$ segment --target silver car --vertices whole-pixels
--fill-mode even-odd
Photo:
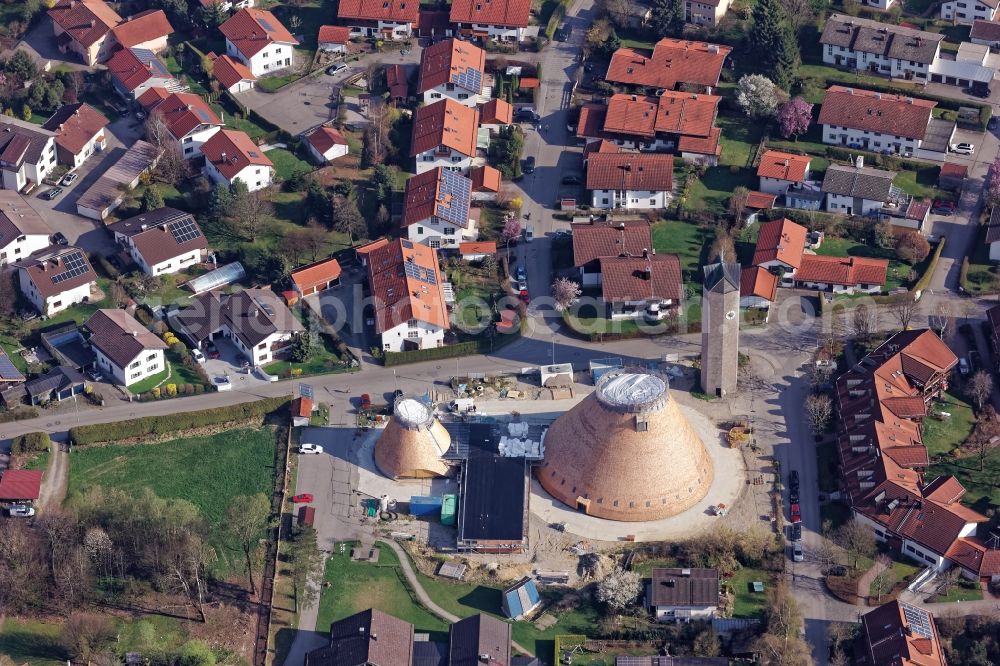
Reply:
[[[792,546],[792,558],[794,562],[804,562],[804,552],[801,544],[796,542]]]
[[[10,517],[18,517],[29,518],[35,516],[35,509],[30,506],[22,504],[17,504],[9,507],[8,513]]]

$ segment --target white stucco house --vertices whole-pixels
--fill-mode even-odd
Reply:
[[[453,38],[436,43],[422,51],[417,90],[418,94],[422,96],[425,104],[429,104],[441,99],[448,98],[467,106],[473,107],[490,100],[492,89],[487,83],[485,71],[485,52],[474,44]]]
[[[101,372],[118,383],[127,387],[164,371],[166,367],[164,352],[169,346],[124,310],[118,309],[101,309],[91,316],[83,326],[89,333],[88,341],[95,356],[95,365]]]
[[[32,304],[39,313],[46,316],[51,316],[77,304],[89,301],[93,289],[96,285],[97,276],[85,254],[81,249],[71,246],[56,246],[44,249],[17,263],[19,288],[21,292]]]
[[[0,189],[0,267],[17,262],[49,246],[51,230],[41,216],[16,191]]]
[[[414,34],[414,27],[418,20],[419,4],[409,0],[385,0],[381,2],[372,2],[368,0],[339,0],[337,16],[349,27],[351,37],[375,37],[391,41],[408,39]]]
[[[468,38],[509,42],[518,42],[523,41],[529,20],[531,3],[523,0],[452,0],[449,18],[452,24],[454,34]]]
[[[607,209],[651,210],[666,208],[672,196],[673,155],[657,153],[595,153],[589,156],[587,163],[586,187],[591,193],[591,204],[592,208]]]
[[[859,216],[866,216],[876,214],[897,195],[893,187],[894,172],[864,167],[863,163],[859,166],[830,164],[823,181],[822,190],[826,196],[825,212]]]
[[[756,173],[759,179],[759,191],[771,194],[783,194],[793,187],[801,184],[810,179],[810,158],[806,155],[801,155],[772,150],[768,150],[762,156]]]
[[[440,167],[410,178],[407,182],[404,201],[404,210],[401,224],[409,240],[436,248],[457,248],[462,242],[475,241],[478,237],[478,229],[475,220],[471,218],[471,200],[472,180],[458,173]]]
[[[113,223],[106,228],[114,235],[117,243],[126,250],[144,273],[154,276],[175,273],[198,263],[202,260],[207,249],[207,241],[195,219],[191,214],[167,206]]]
[[[331,127],[320,126],[305,136],[305,142],[314,161],[320,164],[326,164],[349,154],[349,148],[346,138],[337,130]]]
[[[201,146],[225,125],[212,108],[200,96],[189,93],[168,93],[160,89],[151,89],[138,100],[148,114],[153,114],[160,119],[177,149],[186,160],[201,156]]]
[[[827,21],[820,39],[824,63],[850,69],[873,72],[895,78],[910,79],[927,82],[932,64],[938,59],[943,35],[877,21],[834,13]]]
[[[972,25],[975,20],[993,21],[996,19],[1000,0],[949,0],[942,3],[940,9],[940,19],[951,21],[964,25]]]
[[[0,173],[3,188],[19,192],[30,182],[38,185],[57,164],[57,150],[55,142],[55,134],[36,125],[12,117],[0,116]]]
[[[685,20],[690,23],[700,26],[708,26],[712,27],[717,26],[728,11],[731,5],[730,0],[687,0],[685,3]]]
[[[246,8],[240,10],[218,27],[226,39],[226,54],[242,62],[255,77],[277,72],[293,65],[294,49],[299,43],[271,12],[254,8]]]
[[[215,182],[231,186],[236,179],[241,180],[251,192],[268,187],[272,182],[274,169],[271,161],[246,133],[234,130],[222,129],[213,134],[201,147],[201,151],[205,158],[204,173]]]
[[[90,156],[105,149],[108,143],[104,128],[110,123],[105,116],[86,103],[76,103],[62,106],[50,117],[42,127],[54,133],[58,160],[72,170],[82,165]]]

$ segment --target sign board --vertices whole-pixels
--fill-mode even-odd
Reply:
[[[311,385],[303,383],[298,384],[299,396],[305,398],[312,400],[314,399],[314,393],[313,388]]]

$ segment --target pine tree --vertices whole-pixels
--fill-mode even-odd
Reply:
[[[149,212],[164,207],[164,201],[157,188],[151,186],[146,189],[141,200],[142,212]]]
[[[794,31],[780,0],[758,0],[752,12],[752,29],[749,36],[749,46],[751,62],[755,63],[754,70],[768,77],[781,88],[787,91],[794,81],[800,61],[800,55]]]
[[[684,0],[653,0],[651,9],[652,13],[651,19],[652,27],[660,37],[678,37],[682,36],[685,24],[685,15]]]

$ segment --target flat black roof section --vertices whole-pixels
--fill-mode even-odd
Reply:
[[[468,458],[463,470],[461,493],[460,522],[461,526],[460,541],[501,541],[520,542],[524,535],[524,513],[526,502],[526,463],[524,458],[507,458],[499,456],[496,443],[493,438],[494,428],[489,424],[471,424]]]

